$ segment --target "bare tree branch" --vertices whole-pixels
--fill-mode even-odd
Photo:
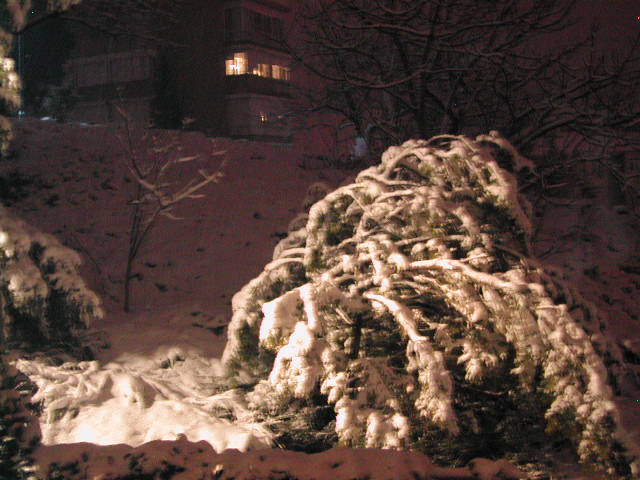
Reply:
[[[171,169],[199,158],[195,156],[182,156],[174,143],[156,143],[151,149],[140,152],[133,137],[133,128],[128,114],[125,110],[118,108],[119,113],[124,117],[124,129],[121,137],[127,152],[126,165],[135,183],[135,191],[129,203],[132,207],[132,211],[127,259],[125,270],[123,307],[125,311],[130,311],[131,281],[134,277],[133,266],[141,247],[147,239],[150,232],[161,216],[174,220],[181,220],[172,211],[177,205],[185,200],[203,198],[201,192],[207,185],[219,182],[222,177],[226,160],[223,159],[213,173],[209,173],[202,169],[197,172],[199,176],[188,179],[185,183],[177,184],[168,179]],[[213,157],[225,156],[226,151],[214,151],[209,155]],[[153,137],[151,142],[158,142]]]
[[[638,38],[616,57],[599,53],[594,42],[594,30],[563,45],[557,45],[552,34],[574,26],[576,2],[572,0],[528,2],[505,0],[478,2],[472,0],[376,1],[352,0],[313,0],[306,3],[299,17],[290,49],[296,61],[322,80],[322,87],[309,97],[314,107],[339,112],[355,124],[360,136],[369,131],[385,132],[390,143],[416,136],[426,138],[445,130],[455,133],[472,133],[497,129],[512,139],[522,151],[530,153],[545,136],[569,133],[592,137],[597,136],[630,141],[631,130],[640,123],[638,95],[627,95],[621,102],[620,91],[637,92],[640,79]]]

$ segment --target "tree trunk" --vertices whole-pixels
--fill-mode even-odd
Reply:
[[[129,253],[127,260],[124,279],[124,293],[123,308],[124,312],[130,312],[130,299],[131,295],[130,288],[131,290],[132,269],[133,259]]]

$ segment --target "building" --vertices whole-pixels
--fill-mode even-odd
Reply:
[[[76,21],[62,20],[73,33],[76,43],[70,58],[66,63],[64,85],[70,89],[73,101],[67,116],[69,120],[99,123],[118,121],[123,110],[134,120],[171,128],[186,124],[211,135],[284,142],[290,139],[289,113],[291,109],[291,60],[283,46],[285,24],[289,8],[289,0],[183,0],[183,4],[171,28],[157,28],[152,36],[124,35],[116,36]]]
[[[287,122],[287,114],[289,108],[291,74],[290,69],[290,59],[281,46],[284,34],[283,17],[288,10],[286,2],[262,2],[242,0],[227,1],[224,13],[224,37],[223,41],[225,65],[224,94],[225,117],[230,135],[251,138],[262,137],[277,138],[282,131],[288,131]]]
[[[154,79],[155,51],[143,48],[125,51],[118,51],[92,55],[75,57],[69,60],[65,66],[66,76],[64,85],[69,88],[73,99],[67,117],[70,120],[94,123],[108,123],[116,121],[120,118],[119,108],[137,121],[148,123],[152,121],[152,106],[154,99]]]

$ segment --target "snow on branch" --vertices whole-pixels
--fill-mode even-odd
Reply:
[[[196,156],[182,155],[179,147],[172,141],[163,142],[151,134],[151,147],[145,147],[144,143],[152,132],[146,132],[141,141],[134,140],[134,127],[127,111],[117,107],[124,120],[124,126],[120,136],[126,150],[124,162],[135,184],[135,189],[129,202],[132,208],[129,242],[124,282],[124,311],[130,311],[131,281],[135,276],[132,269],[141,247],[147,239],[150,232],[160,217],[165,217],[175,221],[181,219],[172,212],[176,206],[186,200],[204,198],[202,192],[205,187],[221,180],[226,162],[224,157],[212,174],[202,168],[198,169],[196,176],[183,180],[186,165],[200,158]],[[225,155],[226,151],[212,151],[207,160],[216,159]]]
[[[249,396],[255,412],[300,411],[333,407],[334,419],[327,425],[344,445],[390,448],[417,448],[440,451],[443,437],[472,456],[474,440],[482,444],[483,435],[500,436],[504,453],[526,448],[519,439],[546,435],[563,437],[573,443],[582,460],[605,468],[612,475],[628,475],[637,465],[640,452],[625,433],[612,397],[625,365],[619,348],[600,333],[608,328],[605,318],[576,293],[557,272],[545,271],[530,255],[530,207],[518,189],[516,173],[532,167],[505,138],[493,132],[473,139],[449,135],[410,141],[384,152],[381,163],[361,172],[353,183],[331,192],[311,207],[306,222],[293,222],[294,228],[275,250],[274,261],[234,297],[228,343],[223,358],[230,380],[256,388]]]
[[[102,318],[103,314],[100,298],[85,284],[79,273],[81,260],[78,253],[62,245],[53,237],[40,232],[12,214],[6,209],[0,207],[0,301],[3,307],[0,317],[0,342],[24,342],[39,343],[45,341],[60,341],[74,343],[78,334],[95,320]]]

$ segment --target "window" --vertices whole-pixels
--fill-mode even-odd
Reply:
[[[272,40],[281,40],[283,33],[283,28],[281,19],[264,15],[260,13],[249,10],[248,13],[250,30],[259,34],[262,36]]]
[[[290,80],[290,69],[286,67],[284,67],[280,65],[272,65],[272,77],[276,79],[288,81]]]
[[[149,80],[152,76],[153,70],[153,60],[149,51],[137,50],[134,51],[88,57],[82,57],[70,61],[67,66],[69,74],[74,76],[75,87],[84,87],[107,84]]]
[[[233,59],[226,59],[226,75],[237,75],[246,74],[248,71],[248,56],[247,52],[238,52],[233,54]]]
[[[260,123],[264,124],[269,122],[269,118],[267,113],[265,112],[260,112],[259,116],[260,122]]]
[[[259,63],[256,68],[254,66],[252,73],[259,76],[264,77],[271,77],[271,64]]]
[[[149,79],[152,75],[151,59],[147,56],[136,54],[128,55],[115,55],[111,58],[109,67],[111,76],[111,81],[116,82],[124,82]]]
[[[248,74],[285,81],[290,81],[290,68],[274,62],[283,62],[283,57],[266,53],[254,52],[235,52],[226,57],[225,64],[225,72],[227,76]]]
[[[272,18],[271,21],[271,29],[272,37],[278,40],[280,40],[284,38],[284,33],[283,24],[281,20],[277,18]]]
[[[269,42],[280,41],[283,37],[283,24],[282,19],[262,14],[246,8],[233,7],[229,8],[224,11],[224,37],[226,41],[237,41],[251,39]]]
[[[81,87],[106,84],[108,81],[108,61],[106,56],[100,57],[91,57],[79,59],[75,62],[76,72],[76,86]]]
[[[232,40],[239,37],[242,31],[242,8],[230,8],[225,11],[225,21],[224,25],[225,33],[225,40]]]

